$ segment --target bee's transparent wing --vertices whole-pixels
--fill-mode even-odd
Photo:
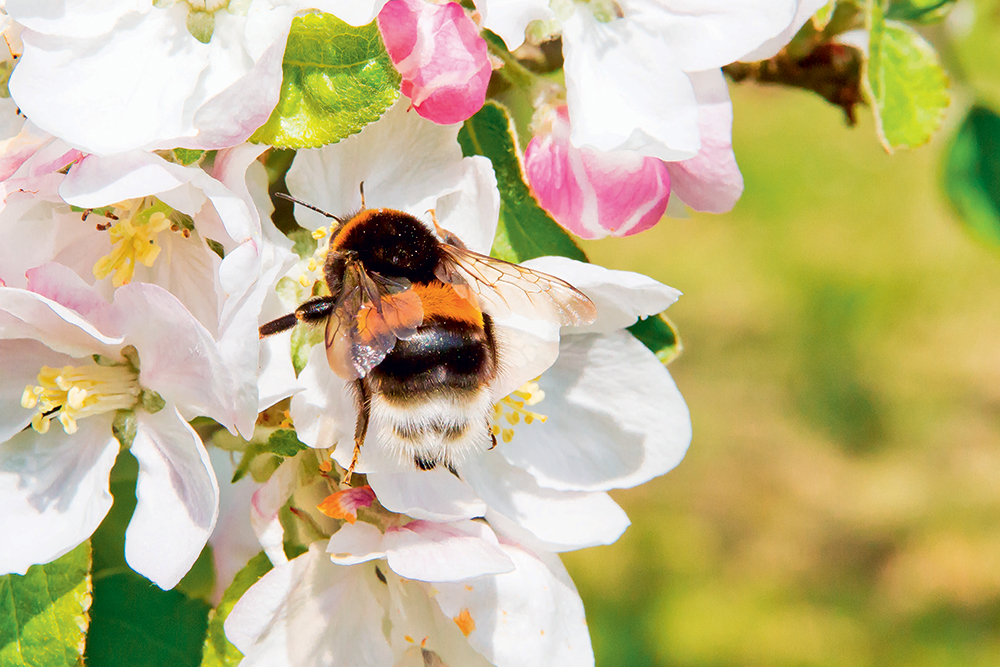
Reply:
[[[533,319],[544,319],[566,326],[574,326],[592,323],[597,317],[596,307],[589,298],[566,282],[553,276],[448,244],[441,245],[446,260],[438,267],[437,276],[442,281],[456,285],[466,285],[478,297],[480,309],[494,317],[501,318],[513,313]]]
[[[327,323],[325,335],[328,362],[335,373],[348,380],[364,378],[393,348],[397,339],[412,336],[423,321],[423,308],[419,297],[410,288],[410,283],[404,279],[383,277],[378,274],[366,272],[360,262],[352,262],[346,268],[341,292],[336,306]]]

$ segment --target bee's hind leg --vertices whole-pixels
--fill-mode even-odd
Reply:
[[[369,422],[371,395],[370,391],[363,379],[355,380],[354,386],[357,393],[358,405],[358,418],[356,426],[352,459],[350,464],[346,471],[342,481],[342,486],[348,486],[355,467],[358,461],[361,446],[365,439]]]

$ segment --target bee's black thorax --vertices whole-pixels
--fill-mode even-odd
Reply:
[[[367,209],[356,215],[335,232],[331,242],[331,254],[328,260],[327,278],[336,281],[338,275],[342,275],[342,263],[339,272],[334,265],[344,257],[352,255],[362,263],[366,270],[393,277],[402,277],[414,282],[430,282],[435,279],[434,272],[441,260],[440,242],[427,227],[416,218],[403,212],[387,209]]]

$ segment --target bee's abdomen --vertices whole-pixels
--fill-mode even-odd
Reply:
[[[462,321],[444,320],[431,322],[419,328],[414,336],[396,341],[395,347],[371,373],[371,379],[376,389],[389,399],[404,400],[414,399],[414,394],[425,394],[440,390],[473,390],[490,381],[495,374],[496,364],[489,323],[481,327]]]

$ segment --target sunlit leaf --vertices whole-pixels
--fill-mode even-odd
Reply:
[[[359,28],[350,26],[330,14],[310,14],[293,19],[283,60],[283,77],[279,102],[267,122],[254,133],[250,140],[286,148],[310,148],[336,142],[359,131],[366,125],[378,119],[399,97],[400,77],[386,51],[375,21]]]
[[[911,27],[901,23],[886,21],[877,2],[871,2],[869,55],[865,85],[874,110],[879,138],[889,153],[898,148],[919,146],[927,142],[940,126],[949,103],[948,80],[935,49]]]
[[[91,605],[90,584],[90,544],[85,542],[67,554],[48,564],[31,566],[24,576],[11,574],[0,576],[0,665],[7,667],[47,667],[76,666],[81,663],[84,649],[84,635],[89,623],[88,609]]]
[[[258,580],[272,568],[271,563],[262,551],[236,574],[233,582],[226,590],[217,608],[210,613],[208,631],[204,647],[203,659],[201,667],[235,667],[243,657],[242,653],[227,640],[224,630],[224,623],[236,602]]]
[[[465,156],[484,155],[492,161],[501,197],[501,207],[498,227],[491,255],[507,261],[520,262],[546,255],[559,255],[586,262],[586,256],[573,240],[537,203],[525,182],[515,139],[509,117],[503,108],[489,101],[476,115],[466,121],[458,137]]]

